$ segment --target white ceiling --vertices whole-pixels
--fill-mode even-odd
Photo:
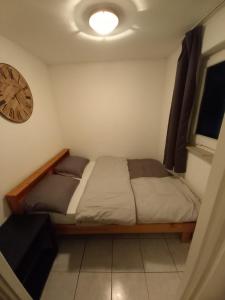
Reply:
[[[92,61],[117,60],[159,58],[167,56],[176,48],[184,33],[191,28],[200,20],[212,11],[223,0],[110,0],[9,0],[0,0],[0,34],[16,42],[49,64],[70,63]],[[83,12],[91,6],[101,2],[114,5],[121,11],[121,27],[112,38],[101,39],[91,36],[83,18]]]

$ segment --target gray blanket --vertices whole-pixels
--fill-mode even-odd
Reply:
[[[132,225],[136,223],[136,216],[134,196],[133,194],[128,171],[127,160],[123,158],[107,157],[101,157],[96,162],[96,164],[87,184],[85,191],[80,200],[80,202],[75,215],[76,223],[81,224],[111,224]]]
[[[158,160],[152,159],[132,159],[128,160],[128,170],[129,168],[130,178],[132,179],[144,177],[154,177],[158,178],[170,176],[170,175],[165,168]]]

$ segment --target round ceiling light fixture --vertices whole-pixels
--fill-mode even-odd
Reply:
[[[119,19],[117,15],[113,12],[108,10],[99,10],[91,15],[89,19],[89,24],[92,29],[98,34],[103,36],[108,35],[114,31],[118,25],[119,23]]]

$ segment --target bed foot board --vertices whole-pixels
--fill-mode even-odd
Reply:
[[[181,234],[181,242],[188,242],[191,240],[195,227],[195,222],[190,222],[188,223],[176,223],[154,224],[138,224],[130,226],[122,225],[114,225],[92,226],[78,226],[74,224],[69,225],[55,224],[55,227],[57,234],[66,235],[82,235],[105,234],[117,234],[148,233],[177,233]]]
[[[191,232],[182,232],[181,235],[181,242],[186,243],[191,241],[193,233]]]

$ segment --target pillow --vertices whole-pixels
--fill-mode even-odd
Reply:
[[[170,176],[170,175],[163,165],[157,160],[151,159],[130,159],[132,160],[128,160],[128,167],[131,179],[143,177],[165,177]]]
[[[66,177],[53,174],[55,175],[47,175],[29,191],[24,200],[25,211],[29,212],[44,211],[55,212],[59,213],[66,214],[68,206],[74,192],[79,184],[79,180],[74,179],[70,177]]]
[[[54,169],[55,173],[59,174],[66,175],[66,174],[74,177],[81,178],[84,170],[89,161],[88,159],[82,157],[74,156],[67,156],[67,157],[58,163]]]

